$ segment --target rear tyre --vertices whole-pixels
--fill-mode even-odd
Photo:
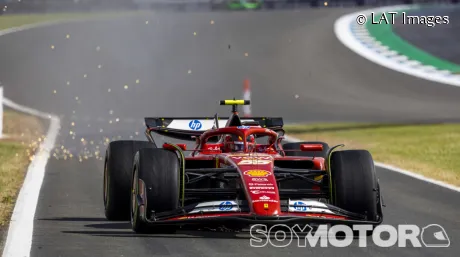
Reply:
[[[157,213],[174,210],[179,208],[180,188],[180,162],[178,156],[172,151],[161,149],[141,149],[135,156],[132,180],[131,201],[130,207],[131,209],[131,221],[132,229],[138,233],[171,233],[175,231],[175,227],[167,226],[152,225],[147,222],[153,212]]]
[[[111,221],[128,221],[130,217],[129,210],[130,187],[132,172],[132,167],[135,153],[142,148],[155,148],[154,144],[145,141],[122,140],[111,142],[108,146],[106,152],[104,168],[103,197],[104,201],[105,213],[106,218]]]
[[[377,222],[381,222],[383,217],[380,199],[380,189],[376,175],[373,159],[370,153],[365,150],[346,150],[342,151],[336,151],[331,154],[331,171],[333,187],[333,203],[338,207],[354,213],[365,215],[368,221]]]
[[[327,143],[318,141],[312,141],[310,142],[303,142],[287,143],[283,145],[283,149],[286,150],[299,150],[299,151],[293,152],[285,152],[286,156],[298,156],[317,157],[321,157],[326,159],[327,155],[327,153],[329,150],[329,146]],[[300,151],[300,147],[301,144],[322,144],[323,146],[323,150],[321,151],[307,152]]]

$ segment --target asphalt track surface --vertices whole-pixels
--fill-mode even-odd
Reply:
[[[397,19],[393,27],[393,31],[403,39],[415,46],[433,55],[449,61],[453,63],[460,64],[460,48],[456,42],[459,42],[460,38],[460,34],[458,32],[460,29],[460,6],[455,7],[449,6],[442,8],[430,8],[413,11],[408,11],[406,15],[427,16],[433,15],[436,16],[449,16],[449,24],[437,25],[433,27],[429,27],[421,24],[412,25],[402,24],[401,19]]]
[[[82,148],[80,138],[94,141],[89,150],[106,150],[100,141],[105,137],[142,138],[144,116],[192,116],[213,115],[217,109],[222,117],[229,109],[217,106],[217,100],[241,95],[243,78],[251,78],[253,101],[253,115],[284,116],[287,121],[427,121],[460,118],[459,89],[422,80],[382,68],[358,56],[340,44],[333,33],[333,22],[340,16],[356,9],[325,10],[225,13],[161,13],[109,21],[60,25],[11,34],[0,38],[0,55],[0,76],[6,87],[6,96],[15,101],[43,111],[56,113],[62,116],[62,130],[58,141],[75,154],[74,158],[65,160],[52,158],[48,165],[37,208],[32,249],[32,256],[278,256],[425,256],[458,256],[460,235],[460,202],[458,193],[382,169],[377,169],[387,207],[384,211],[386,224],[417,224],[422,227],[436,222],[444,227],[451,240],[451,248],[381,248],[368,241],[368,248],[359,248],[356,241],[348,248],[299,248],[294,244],[287,248],[250,248],[248,234],[231,235],[227,233],[183,231],[171,236],[133,234],[126,222],[108,222],[104,220],[102,194],[102,161],[91,158],[80,161],[75,157]],[[70,129],[77,134],[74,140],[69,133]]]

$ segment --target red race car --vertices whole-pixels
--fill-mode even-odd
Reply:
[[[112,141],[107,148],[104,169],[104,194],[105,215],[108,220],[130,220],[134,231],[139,232],[160,233],[171,232],[183,226],[220,226],[232,229],[240,229],[253,224],[347,224],[370,224],[374,227],[382,222],[383,216],[382,209],[383,203],[372,157],[367,150],[350,150],[336,151],[337,146],[329,148],[328,143],[318,142],[284,143],[283,118],[262,117],[240,118],[236,106],[249,104],[249,100],[222,100],[220,105],[232,105],[232,115],[227,118],[211,117],[193,118],[145,118],[147,141]],[[187,144],[163,143],[160,147],[155,140],[155,134],[195,142],[193,149],[187,149]]]

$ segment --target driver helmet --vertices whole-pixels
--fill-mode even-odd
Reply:
[[[224,148],[224,152],[230,152],[232,151],[232,147],[233,141],[231,136],[229,135],[228,135],[224,137],[224,144],[223,142],[224,147],[222,148]]]
[[[243,152],[244,150],[244,143],[242,139],[243,139],[243,138],[239,136],[234,140],[233,145],[233,152]]]
[[[247,137],[248,149],[249,151],[253,151],[255,148],[256,142],[255,144],[255,139],[254,135],[250,135]]]
[[[224,139],[224,146],[225,152],[243,152],[244,150],[244,143],[241,137],[239,136],[234,135],[234,136],[227,135]]]

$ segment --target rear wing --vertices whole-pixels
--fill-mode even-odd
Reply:
[[[145,120],[145,124],[149,131],[166,136],[180,139],[191,140],[193,136],[199,136],[208,130],[215,128],[215,117],[162,117],[164,118],[156,117],[147,117]],[[264,128],[270,129],[275,131],[282,130],[284,124],[282,117],[252,117],[250,118],[241,118],[241,125],[252,126],[258,125]],[[230,117],[222,117],[218,118],[218,127],[221,128],[226,126],[227,122]]]

